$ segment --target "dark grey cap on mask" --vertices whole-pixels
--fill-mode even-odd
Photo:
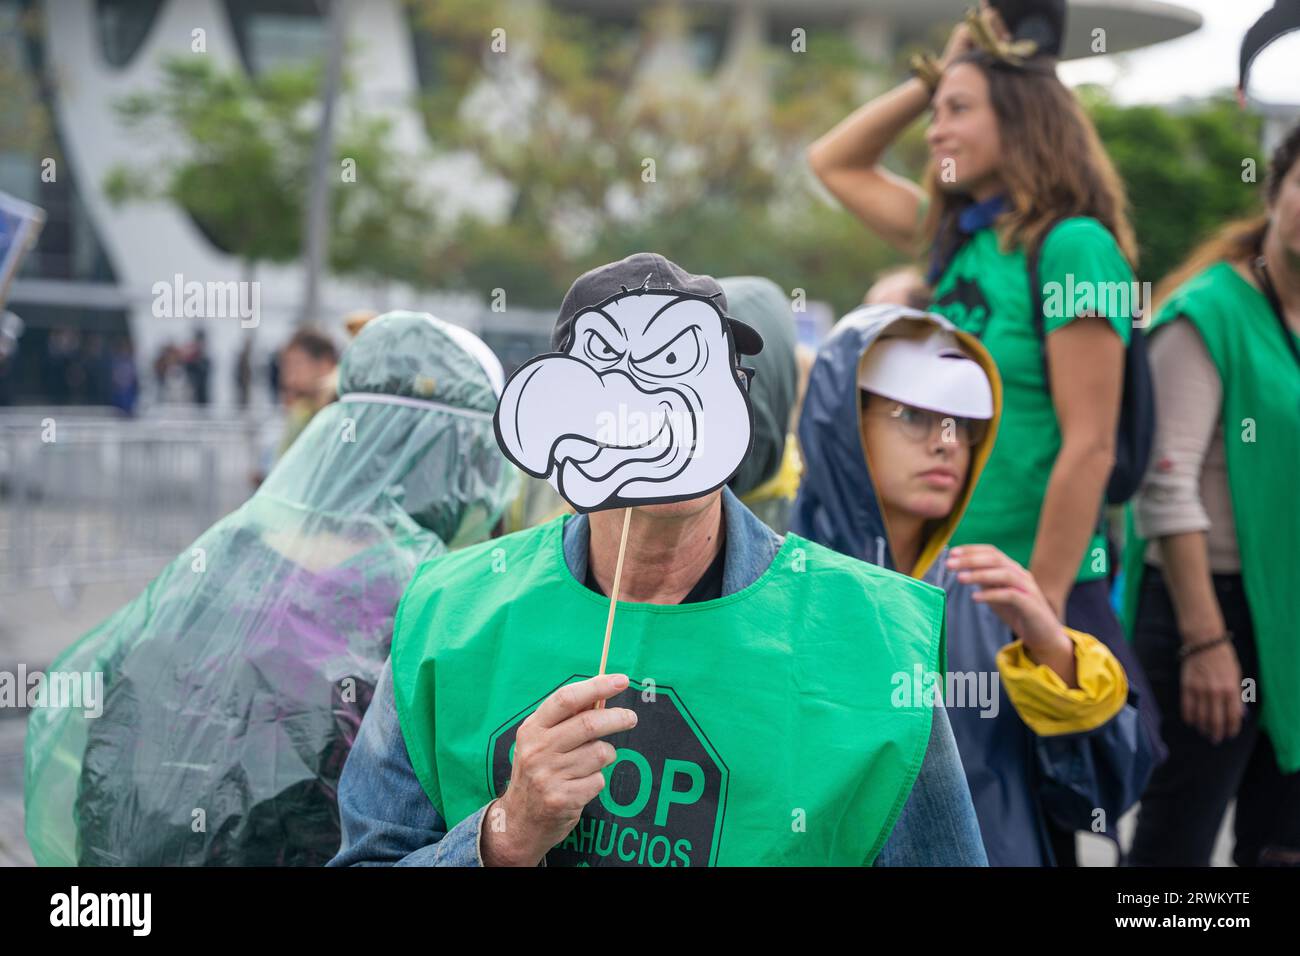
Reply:
[[[577,314],[622,292],[642,289],[684,292],[712,298],[723,314],[727,316],[727,300],[719,283],[712,276],[691,274],[663,256],[655,253],[636,253],[621,260],[594,268],[576,279],[564,297],[551,340],[554,351],[562,351],[568,348]],[[762,350],[763,341],[757,330],[728,315],[727,320],[730,326],[738,355],[756,355]]]

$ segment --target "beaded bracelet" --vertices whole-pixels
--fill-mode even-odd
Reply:
[[[910,64],[912,74],[922,81],[932,97],[942,76],[942,70],[937,59],[932,55],[919,53],[911,57]]]
[[[1225,643],[1233,643],[1233,635],[1231,631],[1225,631],[1222,636],[1194,645],[1180,647],[1178,653],[1178,659],[1182,661],[1209,648]]]

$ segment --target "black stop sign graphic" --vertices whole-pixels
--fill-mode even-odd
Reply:
[[[728,769],[675,691],[668,686],[633,679],[627,689],[606,704],[635,710],[639,722],[632,730],[604,738],[617,749],[617,761],[606,770],[607,786],[600,796],[587,805],[575,829],[546,855],[548,865],[631,866],[707,866],[716,861],[725,810]],[[488,749],[488,781],[494,795],[503,793],[510,778],[514,743],[518,727],[552,691],[503,724],[490,738]],[[555,687],[582,679],[587,675],[575,675]]]

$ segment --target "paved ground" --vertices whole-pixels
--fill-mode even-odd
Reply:
[[[0,717],[0,866],[28,866],[34,863],[23,832],[22,767],[22,749],[26,718]]]
[[[1116,852],[1114,845],[1104,838],[1090,833],[1080,833],[1077,837],[1078,858],[1082,866],[1115,866]],[[1232,824],[1235,806],[1230,806],[1220,831],[1211,860],[1213,866],[1231,866],[1232,838]],[[1119,820],[1120,841],[1127,849],[1131,844],[1136,823],[1137,806]]]
[[[72,591],[42,587],[15,594],[0,594],[0,670],[15,673],[17,664],[22,663],[30,670],[47,667],[64,648],[139,592],[153,575],[91,585]],[[23,822],[23,746],[27,721],[25,714],[0,709],[0,866],[33,865],[33,860],[24,835]]]

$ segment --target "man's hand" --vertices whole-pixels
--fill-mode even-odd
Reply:
[[[518,727],[511,777],[505,794],[490,805],[484,819],[481,841],[482,858],[486,866],[534,866],[576,826],[584,807],[602,791],[606,783],[601,770],[615,761],[615,747],[600,738],[635,727],[638,719],[633,711],[625,708],[593,709],[596,702],[606,700],[626,689],[630,681],[626,675],[610,674],[565,685],[552,694]]]
[[[1024,644],[1026,651],[1035,662],[1049,666],[1071,687],[1078,686],[1073,642],[1065,632],[1059,619],[1030,572],[995,547],[988,545],[967,545],[950,549],[947,566],[958,572],[958,581],[977,585],[979,589],[971,599],[987,604]]]

